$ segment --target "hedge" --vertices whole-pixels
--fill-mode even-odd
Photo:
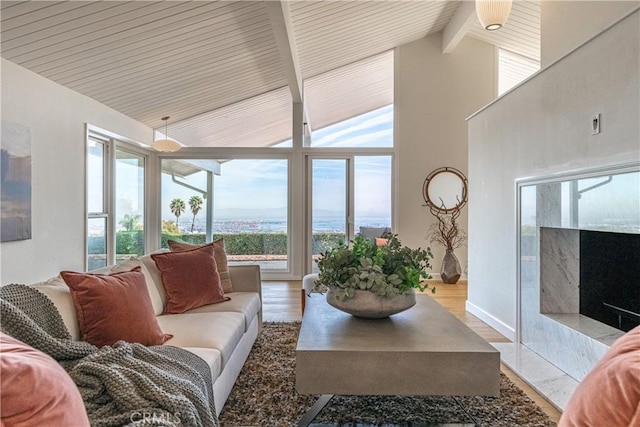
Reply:
[[[212,239],[224,238],[226,251],[231,255],[252,255],[256,254],[287,255],[287,233],[240,233],[238,234],[214,234]],[[142,231],[121,231],[116,233],[116,254],[135,254],[140,255],[144,254],[144,237]],[[314,253],[321,253],[337,246],[339,241],[344,239],[344,233],[316,233],[313,237],[313,247]],[[166,241],[170,239],[198,245],[205,244],[205,234],[187,234],[173,235],[162,233],[161,238],[161,244],[163,248],[169,247]],[[88,240],[89,254],[105,254],[105,238],[90,236]]]

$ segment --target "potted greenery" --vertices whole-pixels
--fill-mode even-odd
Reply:
[[[327,302],[335,307],[357,316],[370,318],[385,317],[407,309],[415,304],[415,289],[422,291],[428,288],[435,292],[435,288],[429,286],[422,281],[432,278],[425,270],[431,267],[429,262],[433,257],[429,249],[412,249],[401,244],[396,235],[388,233],[382,236],[388,240],[386,244],[378,246],[369,239],[359,236],[355,237],[350,245],[340,242],[338,246],[323,253],[318,260],[318,278],[315,283],[315,291],[327,291]]]

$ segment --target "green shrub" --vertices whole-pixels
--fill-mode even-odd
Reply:
[[[214,234],[212,239],[224,238],[227,253],[233,255],[252,255],[256,254],[287,255],[287,233],[240,233],[238,234]],[[116,233],[116,254],[144,255],[144,233],[141,229],[136,231],[120,231]],[[338,246],[340,241],[344,241],[344,233],[315,233],[313,237],[313,252],[319,254]],[[168,248],[167,240],[169,239],[196,245],[201,245],[205,243],[206,239],[204,234],[175,234],[161,233],[161,248]],[[105,240],[102,236],[89,236],[88,241],[88,251],[89,255],[106,253]]]

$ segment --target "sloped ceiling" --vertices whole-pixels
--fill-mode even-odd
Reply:
[[[170,116],[169,135],[189,146],[267,146],[290,138],[291,120],[290,102],[302,93],[298,82],[304,81],[314,108],[307,108],[309,124],[317,128],[340,119],[338,110],[332,107],[339,102],[340,84],[345,85],[343,92],[352,94],[350,102],[369,102],[344,109],[344,115],[368,109],[393,98],[393,88],[382,89],[380,73],[358,73],[357,62],[366,68],[379,59],[379,55],[405,43],[445,30],[461,6],[461,1],[304,1],[283,2],[241,1],[2,1],[0,34],[2,57],[88,96],[154,128],[163,128],[161,117]],[[466,30],[465,34],[497,45],[535,60],[539,59],[540,1],[515,1],[508,24],[498,32],[487,32],[476,22]],[[354,80],[339,75],[357,74],[359,87],[379,90],[377,98],[353,96]]]

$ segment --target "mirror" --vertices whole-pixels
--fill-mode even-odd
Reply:
[[[468,185],[467,180],[463,173],[454,168],[448,167],[443,167],[435,170],[428,175],[423,184],[423,197],[427,205],[431,209],[441,213],[448,213],[454,210],[462,208],[467,203],[467,195]]]

